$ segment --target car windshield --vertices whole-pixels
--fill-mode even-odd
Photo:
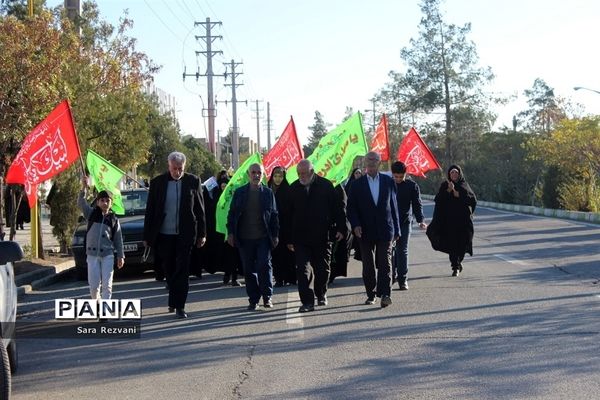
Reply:
[[[132,192],[124,191],[121,193],[125,210],[125,215],[143,215],[145,212],[148,194],[149,191],[143,190],[130,191]]]

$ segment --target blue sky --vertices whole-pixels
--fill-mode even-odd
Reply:
[[[301,0],[98,0],[102,18],[115,24],[126,8],[135,25],[130,34],[138,39],[139,48],[164,67],[154,81],[157,86],[177,98],[177,115],[184,133],[205,138],[207,126],[201,112],[207,96],[205,79],[181,78],[184,66],[189,74],[195,72],[197,64],[204,73],[206,66],[205,58],[195,56],[195,50],[204,50],[203,42],[197,42],[193,36],[205,34],[200,27],[194,28],[193,21],[221,21],[223,26],[214,28],[213,34],[223,36],[223,40],[214,42],[213,50],[222,50],[224,54],[214,57],[213,66],[216,73],[224,72],[223,62],[242,62],[237,98],[250,103],[238,105],[240,133],[256,138],[255,100],[261,100],[261,145],[266,145],[266,101],[271,103],[272,136],[278,136],[293,114],[301,142],[305,141],[316,109],[323,113],[327,122],[338,124],[347,106],[362,111],[371,107],[369,100],[387,81],[389,70],[404,71],[399,51],[417,36],[421,14],[417,0]],[[530,88],[537,77],[542,78],[561,96],[583,105],[587,113],[600,114],[600,94],[584,91],[572,91],[575,85],[600,90],[599,55],[596,42],[600,36],[600,2],[589,0],[446,0],[442,5],[445,21],[459,25],[469,22],[473,25],[470,37],[477,46],[481,66],[490,66],[497,77],[489,91],[518,97],[513,102],[496,110],[499,116],[496,126],[511,125],[512,116],[525,107],[523,90]],[[216,127],[224,133],[231,124],[231,107],[219,103]],[[218,77],[214,84],[217,100],[230,100],[231,92]],[[60,0],[48,0],[49,5],[62,4]]]

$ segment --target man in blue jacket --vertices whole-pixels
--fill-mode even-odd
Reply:
[[[359,241],[361,251],[363,267],[363,276],[367,297],[365,304],[375,304],[376,296],[381,298],[381,308],[388,307],[392,302],[391,298],[392,274],[391,268],[392,246],[400,235],[396,197],[396,189],[394,179],[378,172],[381,161],[380,155],[375,152],[370,152],[365,155],[366,173],[352,184],[348,198],[348,209],[347,214],[355,236]]]
[[[271,189],[262,184],[263,172],[261,165],[256,163],[250,166],[248,170],[250,182],[235,191],[232,199],[227,220],[228,244],[239,248],[244,270],[246,289],[249,300],[248,310],[257,310],[261,295],[265,309],[273,307],[272,299],[273,289],[272,277],[271,250],[278,245],[279,226],[278,213],[275,198]]]

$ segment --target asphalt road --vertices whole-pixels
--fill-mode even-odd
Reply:
[[[410,246],[409,292],[393,291],[391,307],[366,306],[359,262],[351,261],[349,278],[338,278],[328,292],[329,305],[307,314],[297,314],[299,300],[295,286],[276,291],[273,309],[248,312],[244,288],[222,287],[220,273],[191,283],[187,320],[177,320],[166,312],[166,290],[149,276],[117,281],[114,288],[115,298],[141,298],[144,312],[141,339],[20,339],[19,344],[20,370],[13,378],[13,399],[414,399],[594,399],[600,392],[600,319],[600,226],[503,212],[480,208],[476,215],[475,257],[466,257],[462,276],[453,279],[446,255],[432,251],[424,232],[415,227]],[[83,282],[66,281],[25,296],[19,306],[20,322],[53,319],[55,298],[87,297],[87,288]],[[425,210],[429,220],[433,208],[429,202]]]

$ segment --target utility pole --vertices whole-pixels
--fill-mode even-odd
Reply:
[[[376,121],[376,117],[375,102],[375,98],[374,98],[370,100],[372,103],[373,122],[373,132],[377,131],[376,130],[376,125],[377,127]]]
[[[267,102],[267,146],[267,150],[268,152],[271,148],[271,129],[270,110],[270,102]]]
[[[240,72],[235,72],[236,67],[243,64],[242,62],[237,63],[233,60],[228,64],[223,65],[229,65],[232,71],[228,74],[226,71],[225,75],[231,76],[231,84],[224,83],[225,86],[231,86],[232,90],[232,96],[231,100],[232,106],[232,115],[233,121],[232,132],[232,168],[236,170],[239,166],[239,132],[237,116],[237,102],[243,102],[247,104],[247,101],[241,100],[237,100],[236,91],[237,86],[240,86],[244,84],[236,83],[236,77],[244,73]],[[222,102],[227,105],[227,101]]]
[[[212,51],[212,43],[217,39],[222,39],[222,36],[212,36],[211,31],[214,26],[218,25],[222,25],[222,22],[211,22],[207,17],[205,22],[194,22],[194,26],[203,25],[206,30],[206,35],[195,36],[196,40],[203,39],[206,45],[206,51],[196,51],[196,55],[203,54],[207,57],[207,68],[205,74],[200,74],[198,70],[195,74],[187,74],[184,70],[183,79],[187,76],[195,76],[197,81],[200,76],[207,77],[207,84],[208,108],[202,110],[202,117],[208,117],[208,147],[210,152],[216,157],[215,135],[215,121],[216,113],[214,100],[213,83],[213,76],[227,76],[219,74],[215,75],[213,72],[212,63],[213,56],[217,54],[222,54],[222,51]]]
[[[260,135],[260,115],[259,102],[262,102],[262,100],[255,100],[256,108],[254,111],[256,112],[256,118],[255,116],[256,121],[257,135],[257,143],[258,151],[261,152]]]

